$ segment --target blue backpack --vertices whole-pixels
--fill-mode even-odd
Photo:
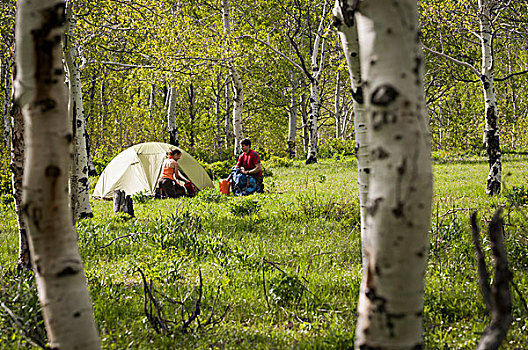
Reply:
[[[243,174],[238,168],[233,168],[230,175],[231,181],[231,189],[232,193],[236,196],[243,196],[251,194],[257,191],[258,187],[256,181],[252,176]]]

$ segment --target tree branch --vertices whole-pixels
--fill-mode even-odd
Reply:
[[[436,55],[447,59],[457,64],[464,66],[468,68],[474,73],[478,76],[480,77],[480,72],[472,65],[468,63],[454,58],[444,53],[433,50],[424,45],[423,46],[424,50],[428,52],[432,53]]]

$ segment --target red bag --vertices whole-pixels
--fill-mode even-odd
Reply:
[[[220,192],[223,194],[228,195],[230,191],[230,182],[225,179],[221,180],[220,179],[219,184]]]
[[[193,185],[191,181],[187,181],[184,186],[186,190],[187,194],[187,196],[189,196],[191,197],[195,195],[195,190]]]

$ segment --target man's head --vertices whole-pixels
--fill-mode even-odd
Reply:
[[[249,139],[245,138],[240,141],[240,145],[242,150],[244,153],[248,153],[250,149],[251,145],[251,141]]]

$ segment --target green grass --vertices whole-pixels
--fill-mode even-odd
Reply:
[[[358,205],[355,161],[346,158],[340,161],[324,161],[308,166],[295,162],[271,169],[274,176],[265,178],[267,193],[243,198],[220,196],[217,191],[204,191],[194,198],[151,200],[134,205],[136,219],[112,214],[112,202],[93,201],[94,217],[78,223],[79,245],[84,261],[98,328],[104,349],[246,348],[349,348],[353,345],[361,270]],[[432,216],[431,245],[425,292],[425,340],[427,349],[474,348],[489,319],[478,290],[469,227],[469,209],[476,209],[481,220],[490,218],[496,207],[508,203],[505,197],[490,198],[484,195],[487,165],[479,160],[466,163],[441,163],[435,165],[435,191]],[[170,334],[158,334],[144,313],[144,287],[140,270],[161,294],[179,301],[186,300],[183,307],[190,313],[198,297],[199,270],[203,280],[201,323],[205,322],[214,308],[213,319],[218,320],[228,310],[223,321],[211,327],[199,328],[195,322],[188,331],[181,332],[176,324],[170,326]],[[528,298],[528,279],[524,272],[528,266],[526,232],[527,220],[507,204],[506,237],[515,283],[524,298]],[[1,211],[0,273],[4,277],[17,258],[16,220],[12,206],[2,206]],[[518,294],[512,291],[515,320],[504,348],[515,349],[528,343],[526,311]],[[0,349],[24,348],[22,336],[0,312]],[[527,186],[526,160],[504,162],[506,187]],[[158,295],[165,318],[181,322],[181,309]],[[22,303],[10,302],[13,312],[27,314]],[[18,277],[12,273],[1,284],[13,286]],[[34,290],[21,301],[34,303]],[[15,293],[13,288],[4,288],[2,294]],[[33,305],[30,315],[37,313],[39,305]]]

